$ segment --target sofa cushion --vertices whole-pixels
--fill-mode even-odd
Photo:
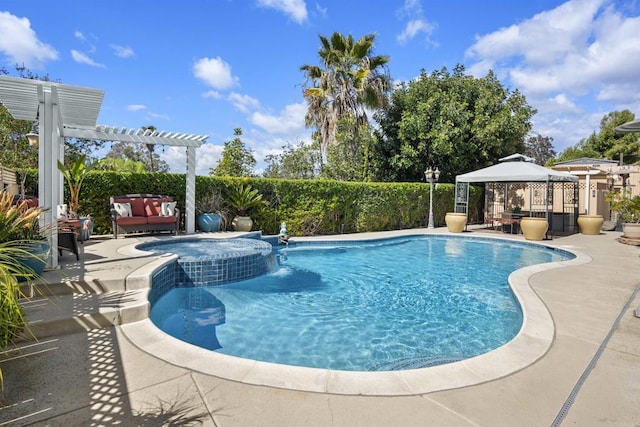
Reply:
[[[168,224],[175,223],[178,219],[174,216],[152,216],[147,218],[146,218],[149,224]]]
[[[148,223],[147,218],[143,216],[133,216],[129,217],[120,217],[116,219],[116,224],[123,226],[124,225],[143,225]]]
[[[144,202],[145,201],[141,198],[131,198],[130,197],[129,202],[131,204],[131,208],[132,216],[146,217]]]

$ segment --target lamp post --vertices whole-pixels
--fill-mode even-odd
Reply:
[[[428,229],[434,229],[433,212],[433,186],[434,182],[438,181],[440,173],[437,167],[434,171],[431,167],[424,172],[426,180],[430,183],[430,199],[429,210]]]

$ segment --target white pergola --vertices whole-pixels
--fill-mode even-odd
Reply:
[[[120,128],[109,126],[97,125],[97,120],[104,97],[104,91],[97,89],[81,87],[51,82],[4,76],[0,76],[0,101],[15,119],[39,122],[39,203],[41,207],[50,208],[45,212],[43,222],[50,226],[56,223],[56,206],[63,203],[63,177],[57,166],[57,160],[64,161],[64,138],[76,138],[123,142],[177,146],[186,147],[186,185],[185,228],[187,233],[193,233],[195,229],[195,190],[196,148],[201,146],[207,139],[208,135],[196,135],[172,132]],[[57,236],[55,232],[51,238],[50,267],[58,267]]]

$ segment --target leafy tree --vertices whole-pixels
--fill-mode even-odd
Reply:
[[[31,131],[32,125],[29,121],[14,119],[6,108],[0,104],[0,164],[6,167],[14,169],[25,168],[38,168],[38,147],[29,144],[25,135]]]
[[[32,130],[32,122],[25,120],[18,120],[14,119],[6,108],[0,104],[0,162],[3,166],[17,170],[21,169],[38,167],[38,147],[29,145],[25,135]],[[23,66],[15,66],[17,77],[40,80],[49,81],[48,75],[40,76],[31,72]],[[10,75],[9,71],[5,68],[0,68],[0,75]]]
[[[373,167],[371,163],[371,153],[375,140],[368,124],[363,124],[354,129],[353,118],[349,117],[344,117],[338,123],[336,138],[336,142],[329,148],[327,158],[327,164],[323,167],[321,176],[325,178],[346,181],[357,181],[362,182],[371,180],[373,175]],[[360,142],[354,146],[352,141]]]
[[[317,177],[319,173],[321,161],[320,146],[319,142],[315,141],[311,144],[306,144],[302,141],[295,147],[290,144],[283,146],[281,154],[273,155],[267,155],[265,159],[267,166],[263,173],[263,177],[270,178],[299,179],[311,179]]]
[[[375,35],[369,33],[356,41],[353,37],[334,32],[329,39],[320,35],[321,46],[318,52],[322,63],[320,66],[312,65],[304,65],[299,69],[304,72],[307,80],[303,87],[308,106],[305,122],[308,127],[315,127],[319,136],[322,159],[326,158],[329,148],[335,141],[338,121],[344,117],[353,117],[354,129],[368,122],[366,108],[374,109],[386,106],[388,93],[390,89],[390,77],[385,66],[389,61],[389,56],[372,56]]]
[[[557,154],[553,148],[553,138],[540,135],[537,132],[536,134],[529,136],[525,142],[525,147],[524,154],[535,159],[535,163],[539,165],[545,165],[549,159],[553,158]]]
[[[429,75],[423,71],[417,79],[400,85],[392,94],[389,107],[376,115],[380,128],[377,134],[376,150],[372,157],[378,181],[418,181],[424,179],[423,172],[427,167],[438,167],[441,171],[441,181],[451,182],[456,175],[482,168],[497,162],[499,158],[524,150],[524,139],[531,129],[530,119],[537,111],[528,105],[524,96],[517,90],[511,92],[504,88],[492,71],[482,78],[466,75],[463,65],[457,65],[451,74],[445,67]]]
[[[168,164],[163,160],[161,160],[158,154],[146,148],[146,144],[142,144],[127,142],[118,142],[113,144],[109,152],[107,153],[106,158],[116,159],[120,159],[125,161],[138,162],[142,163],[145,167],[146,171],[153,172],[159,172],[163,173],[168,172],[169,168]]]
[[[600,158],[601,154],[595,151],[588,142],[588,139],[583,139],[574,146],[566,148],[565,150],[561,152],[557,158],[549,159],[546,163],[547,166],[552,166],[559,162],[577,159],[582,158]]]
[[[245,147],[240,137],[242,136],[242,129],[237,127],[234,131],[235,139],[225,142],[222,157],[216,167],[210,169],[210,175],[217,176],[235,176],[246,177],[253,176],[253,169],[256,165],[256,161],[253,154],[253,151]]]
[[[143,173],[147,172],[144,163],[137,161],[127,160],[120,158],[113,158],[105,157],[107,158],[100,159],[93,164],[92,169],[96,170],[109,171],[127,172],[136,173]]]
[[[581,139],[577,144],[566,149],[555,159],[551,162],[554,163],[583,157],[602,158],[617,160],[622,156],[625,163],[633,163],[640,160],[640,135],[636,133],[632,133],[624,134],[615,132],[614,128],[635,118],[634,114],[628,110],[610,112],[601,119],[599,133],[593,132],[589,137]]]
[[[2,153],[0,157],[0,163],[8,167],[17,169],[21,167],[38,168],[38,146],[29,146],[23,136],[32,129],[32,123],[29,121],[13,119],[4,106],[0,106],[0,146]],[[82,154],[88,157],[97,150],[104,146],[105,141],[70,138],[65,138],[64,150],[65,164],[70,167]],[[48,75],[41,76],[31,71],[24,66],[15,65],[14,77],[45,81],[51,81]],[[10,75],[9,71],[5,68],[0,68],[0,75]],[[12,136],[7,138],[7,134],[13,134]]]
[[[75,163],[77,159],[83,155],[85,155],[90,162],[94,162],[98,160],[97,156],[92,155],[98,150],[102,148],[106,145],[107,141],[101,140],[70,138],[65,138],[64,151],[64,161],[65,165],[69,166]]]

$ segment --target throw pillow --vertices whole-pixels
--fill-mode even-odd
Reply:
[[[175,216],[175,210],[176,202],[162,202],[161,209],[161,216]]]
[[[130,203],[114,203],[114,208],[120,217],[128,217],[132,216],[131,207]]]
[[[68,217],[68,211],[67,204],[60,204],[62,205],[57,205],[57,219],[66,220]]]

